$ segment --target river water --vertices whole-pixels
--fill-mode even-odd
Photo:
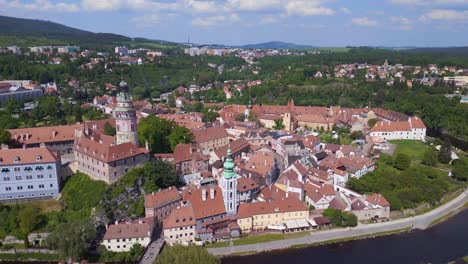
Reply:
[[[310,247],[298,249],[289,249],[262,253],[249,256],[228,257],[222,260],[222,264],[298,264],[323,263],[332,264],[336,263],[381,264],[403,264],[407,263],[411,264],[428,263],[446,263],[468,255],[468,209],[459,213],[455,216],[444,222],[426,230],[418,230],[392,235],[321,246]]]

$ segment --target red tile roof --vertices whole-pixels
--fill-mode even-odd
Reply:
[[[189,205],[184,207],[179,207],[171,211],[171,213],[164,219],[163,223],[163,227],[164,229],[181,227],[190,226],[194,226],[196,222],[195,221],[195,217],[193,207]]]
[[[152,227],[151,223],[147,222],[140,223],[122,223],[109,226],[104,236],[104,240],[114,239],[135,238],[140,238],[149,237],[152,232]]]
[[[86,137],[82,136],[75,141],[74,150],[85,155],[92,157],[103,162],[107,163],[128,158],[143,154],[146,155],[150,152],[144,148],[140,148],[130,142],[125,143],[117,145],[111,145],[101,144]]]
[[[228,133],[224,127],[218,126],[220,127],[215,127],[207,128],[199,130],[192,130],[193,134],[194,134],[195,142],[200,143],[208,142],[211,141],[223,138],[225,138],[229,137]]]
[[[158,192],[154,192],[145,196],[145,208],[156,208],[169,203],[180,201],[182,200],[182,196],[181,195],[178,191],[175,186],[172,186],[165,189],[159,190]]]
[[[366,198],[366,201],[370,203],[378,205],[383,207],[390,206],[390,204],[383,195],[376,193],[374,193]]]
[[[24,149],[0,149],[0,166],[9,165],[17,165],[45,163],[54,163],[59,161],[57,155],[47,148],[30,148]],[[17,160],[15,163],[15,159]]]
[[[280,200],[277,200],[269,202],[261,202],[240,204],[238,211],[238,219],[244,218],[251,217],[255,215],[270,214],[278,212],[279,213],[289,212],[306,211],[308,210],[307,206],[303,203],[297,199],[291,197]]]
[[[41,127],[29,128],[13,129],[9,130],[11,135],[11,139],[23,144],[23,143],[28,144],[47,143],[54,142],[67,141],[71,141],[75,140],[75,130],[82,131],[84,126],[81,124],[75,124],[77,125],[57,126]]]
[[[223,214],[227,213],[224,206],[224,201],[222,195],[221,189],[217,186],[213,187],[210,187],[192,190],[192,191],[187,198],[188,201],[193,207],[195,215],[195,219],[202,219]],[[202,199],[202,194],[203,190],[206,190],[206,199],[204,202]],[[214,197],[212,200],[210,193],[213,188],[214,192]]]
[[[252,179],[243,177],[241,177],[237,179],[237,192],[244,192],[255,189],[259,187]]]

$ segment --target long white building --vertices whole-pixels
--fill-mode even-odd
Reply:
[[[43,199],[54,198],[59,195],[60,163],[60,156],[47,148],[30,148],[26,149],[0,149],[0,202],[4,202],[31,199]]]
[[[400,140],[404,139],[425,141],[426,133],[426,127],[421,119],[417,117],[411,117],[406,121],[399,121],[395,122],[389,121],[378,121],[370,131],[370,135],[374,140],[376,142],[383,140]]]

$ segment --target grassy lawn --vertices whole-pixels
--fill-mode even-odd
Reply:
[[[423,158],[425,150],[429,147],[429,146],[419,141],[413,140],[392,140],[391,143],[396,145],[396,154],[400,153],[408,155],[412,160],[412,161],[416,161],[420,162]]]
[[[46,213],[60,211],[62,208],[62,203],[59,201],[52,199],[50,200],[43,200],[29,201],[21,202],[22,205],[31,205],[37,208],[39,208],[41,213]],[[14,203],[5,203],[6,205],[10,205],[11,206],[16,204]]]
[[[310,234],[310,231],[303,231],[305,232],[300,232],[284,234],[268,234],[248,236],[241,238],[232,240],[232,244],[236,246],[239,245],[246,245],[273,241],[286,239],[302,237],[306,236]],[[212,248],[225,247],[230,245],[230,242],[226,241],[222,241],[224,242],[211,243],[206,245],[205,247],[210,248]]]

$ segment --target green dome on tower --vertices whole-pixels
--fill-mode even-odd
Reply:
[[[232,153],[230,149],[228,149],[227,152],[227,157],[224,163],[224,169],[223,174],[222,174],[224,178],[229,179],[230,179],[236,176],[236,174],[234,171],[235,164],[234,163],[232,159]]]

